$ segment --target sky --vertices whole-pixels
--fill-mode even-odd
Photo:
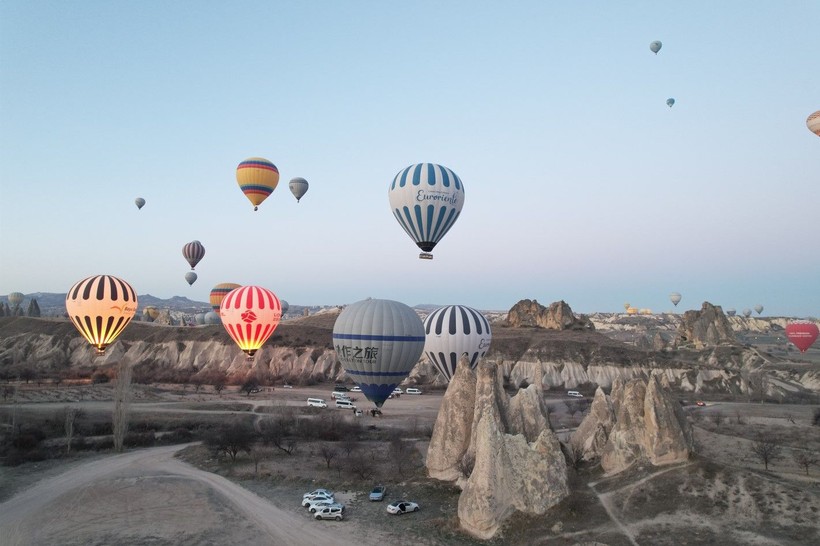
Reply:
[[[0,293],[65,292],[78,280],[97,274],[117,275],[143,294],[205,301],[216,283],[258,284],[296,305],[340,305],[373,296],[415,304],[462,304],[485,310],[505,310],[524,297],[546,304],[563,299],[577,312],[620,311],[624,304],[668,312],[671,291],[684,295],[676,310],[699,308],[704,301],[740,311],[762,303],[765,316],[820,316],[820,139],[807,130],[805,119],[820,107],[820,2],[743,0],[675,2],[545,1],[274,2],[270,1],[3,1],[0,5]],[[460,218],[427,261],[393,218],[386,189],[398,171],[420,161],[444,164],[460,176],[467,194]],[[236,164],[253,155],[272,160],[282,175],[277,190],[255,212],[235,181]],[[207,248],[192,287],[182,278],[189,269],[180,249],[195,238]],[[286,183],[297,175],[310,181],[310,190],[298,205]],[[648,49],[654,39],[664,43],[658,56]],[[148,202],[140,211],[133,203],[137,196]]]

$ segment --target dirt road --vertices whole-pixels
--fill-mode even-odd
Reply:
[[[61,475],[44,480],[0,505],[0,545],[95,544],[220,544],[313,545],[332,544],[341,545],[368,544],[352,522],[319,521],[275,507],[266,500],[220,476],[199,470],[173,457],[174,453],[186,446],[172,446],[141,450],[110,457],[79,466]]]

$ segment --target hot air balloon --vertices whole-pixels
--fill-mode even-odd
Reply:
[[[130,322],[134,315],[138,305],[136,292],[127,282],[114,276],[106,275],[98,275],[81,280],[73,285],[66,295],[66,310],[73,324],[96,350],[97,355],[103,355],[107,346],[113,342]]]
[[[813,322],[807,321],[793,321],[786,325],[786,333],[787,337],[802,353],[806,352],[817,339],[820,332],[817,325]]]
[[[7,297],[9,303],[12,308],[15,308],[21,305],[25,297],[23,293],[17,292],[11,292]]]
[[[668,98],[666,101],[667,106],[671,108],[675,103],[676,102],[674,98]]]
[[[736,315],[736,310],[733,308],[729,308],[728,310],[727,308],[726,314],[731,317]]]
[[[192,270],[194,269],[204,256],[205,252],[205,248],[197,239],[183,246],[182,252],[183,256],[190,265]]]
[[[242,191],[254,206],[254,211],[258,210],[258,206],[276,189],[279,179],[279,172],[277,168],[273,163],[266,159],[257,157],[252,157],[241,162],[238,166],[236,172],[237,183]]]
[[[242,286],[231,291],[223,299],[220,306],[220,317],[223,325],[231,337],[248,357],[251,362],[255,353],[273,333],[281,320],[281,306],[279,300],[273,292],[265,288],[257,286]]]
[[[625,311],[629,309],[631,306],[632,305],[628,302],[627,302],[623,304]]]
[[[424,353],[428,358],[449,382],[454,374],[459,359],[465,352],[470,362],[471,368],[475,369],[479,361],[489,349],[492,337],[490,325],[486,318],[478,311],[469,307],[460,305],[450,305],[435,310],[424,321],[425,338]]]
[[[144,198],[139,197],[135,199],[135,203],[138,208],[139,209],[140,209],[144,206],[146,202]]]
[[[337,356],[346,372],[361,388],[366,397],[378,407],[382,406],[398,384],[407,376],[418,361],[423,351],[425,342],[424,325],[414,310],[402,303],[390,300],[368,299],[347,305],[336,320],[333,330],[333,341]]]
[[[192,271],[190,271],[186,273],[184,277],[186,281],[187,281],[189,285],[192,285],[197,279],[198,278],[196,273]]]
[[[649,46],[651,51],[657,55],[657,54],[660,50],[662,47],[662,42],[660,41],[652,41]]]
[[[209,300],[210,303],[214,312],[219,313],[221,303],[225,296],[226,295],[233,290],[240,287],[241,285],[234,283],[220,283],[213,287],[210,293]]]
[[[297,200],[297,204],[308,190],[309,186],[308,182],[303,178],[297,177],[290,180],[289,184],[289,188],[291,192]]]
[[[742,313],[744,316],[744,317],[748,318],[751,316],[752,312],[750,309],[747,308],[743,310]]]
[[[759,304],[754,307],[755,313],[756,311],[759,316],[761,314],[764,308],[762,305]]]
[[[213,311],[209,311],[211,312],[206,313],[204,318],[206,324],[211,325],[220,324],[220,317],[218,313]]]
[[[806,123],[809,130],[816,135],[820,137],[820,109],[807,117]]]
[[[433,259],[431,251],[458,219],[464,202],[464,187],[458,176],[448,168],[430,163],[420,163],[405,168],[396,175],[389,188],[389,203],[395,217],[403,229],[423,251],[418,257],[424,259]]]
[[[282,310],[282,315],[284,315],[288,312],[289,308],[289,303],[285,300],[281,300],[280,298],[280,302]]]
[[[670,294],[669,298],[672,303],[673,303],[676,307],[681,300],[681,294],[677,293],[678,292],[674,292]]]
[[[143,315],[147,317],[152,321],[156,319],[159,315],[159,311],[156,307],[152,306],[146,306],[143,310]]]
[[[194,320],[197,325],[204,325],[205,323],[205,313],[198,313],[194,315]]]

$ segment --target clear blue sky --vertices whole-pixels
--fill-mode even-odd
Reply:
[[[100,272],[121,276],[141,294],[203,300],[215,283],[261,284],[293,304],[342,304],[373,296],[409,303],[460,303],[483,309],[506,309],[520,299],[565,300],[577,311],[617,311],[625,301],[657,311],[670,310],[669,292],[684,294],[678,310],[697,307],[705,300],[738,310],[763,303],[765,315],[820,316],[820,139],[806,129],[805,118],[820,107],[820,3],[816,1],[576,2],[334,1],[290,2],[33,1],[7,0],[0,3],[0,292],[64,292],[77,280]],[[388,208],[387,186],[400,169],[417,162],[436,162],[455,170],[466,186],[462,216],[426,262]],[[255,214],[235,182],[235,165],[249,156],[264,156],[280,167],[280,185]],[[193,288],[187,285],[181,247],[196,238],[207,248]],[[312,185],[300,204],[288,193],[287,181],[300,175]],[[652,39],[665,44],[657,57],[648,50]],[[132,202],[139,195],[148,201],[140,212]]]

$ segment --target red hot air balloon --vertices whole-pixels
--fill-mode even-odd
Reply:
[[[204,256],[205,252],[204,246],[197,240],[196,240],[184,245],[182,252],[185,259],[190,264],[192,271]]]
[[[248,357],[251,362],[255,353],[273,333],[281,319],[281,302],[272,291],[258,286],[242,286],[231,291],[223,299],[220,306],[220,315],[223,325],[231,337]]]
[[[817,339],[820,331],[815,323],[808,321],[796,321],[789,323],[786,327],[786,334],[789,340],[802,352],[806,352]]]

